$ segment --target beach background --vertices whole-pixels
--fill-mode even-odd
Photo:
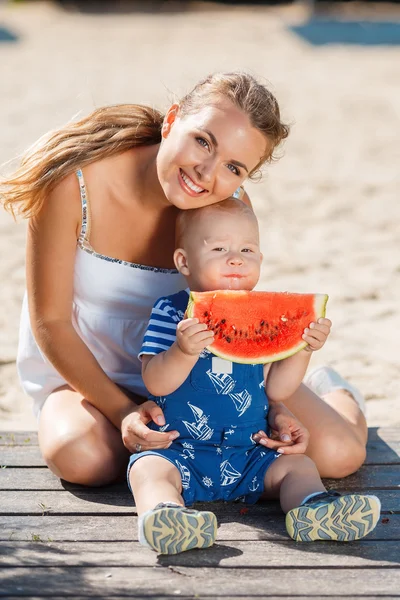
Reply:
[[[266,168],[261,182],[245,184],[260,222],[264,263],[259,289],[329,293],[328,315],[333,321],[333,332],[324,349],[313,356],[311,365],[330,364],[362,390],[367,400],[368,422],[371,426],[400,424],[400,133],[400,4],[352,2],[323,5],[311,21],[306,2],[276,5],[212,2],[111,2],[100,5],[90,2],[0,2],[0,173],[6,174],[12,167],[6,164],[47,131],[102,105],[127,102],[150,104],[163,109],[211,71],[244,69],[268,82],[279,101],[284,119],[293,125],[280,161]],[[28,398],[20,391],[15,368],[20,308],[25,286],[24,257],[26,226],[0,210],[0,430],[36,429]]]

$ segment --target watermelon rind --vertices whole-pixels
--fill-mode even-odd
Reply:
[[[224,353],[214,348],[213,345],[207,346],[207,350],[216,356],[229,361],[241,364],[267,364],[279,361],[294,355],[303,349],[308,345],[306,341],[302,341],[287,350],[273,355],[270,354],[264,357],[252,357],[248,359],[242,357],[232,356],[232,354]],[[326,313],[326,306],[329,296],[325,294],[314,294],[314,302],[315,320],[325,317]],[[194,313],[195,300],[196,292],[190,292],[186,314],[188,318],[192,318]],[[241,292],[239,291],[235,291],[235,295]],[[249,293],[244,290],[244,294]]]

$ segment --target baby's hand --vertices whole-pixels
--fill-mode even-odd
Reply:
[[[181,351],[185,354],[192,356],[199,355],[204,348],[212,344],[214,340],[213,332],[208,330],[206,324],[202,323],[201,324],[197,318],[188,318],[190,319],[185,319],[180,322],[177,327],[177,343]]]
[[[329,334],[332,324],[330,320],[325,318],[320,318],[317,323],[314,322],[310,323],[309,327],[304,330],[302,337],[309,345],[304,349],[309,352],[315,351],[321,349],[326,341]]]

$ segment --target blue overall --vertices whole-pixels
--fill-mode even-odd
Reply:
[[[265,472],[280,454],[255,443],[251,436],[259,430],[267,431],[268,403],[264,388],[263,365],[233,363],[219,358],[204,350],[189,376],[177,390],[165,397],[148,396],[162,408],[167,424],[161,427],[153,423],[149,426],[155,431],[178,430],[181,436],[174,441],[168,449],[145,451],[131,455],[128,471],[134,462],[147,455],[157,455],[165,458],[179,469],[182,481],[182,495],[186,506],[198,501],[226,500],[230,501],[239,499],[248,503],[255,503],[263,492]],[[155,354],[167,350],[175,340],[177,323],[183,318],[188,302],[188,291],[184,290],[176,294],[158,300],[153,309],[140,354]]]

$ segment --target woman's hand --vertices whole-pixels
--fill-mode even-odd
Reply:
[[[168,448],[171,444],[173,440],[180,436],[178,431],[159,432],[151,430],[147,425],[151,420],[161,426],[166,424],[162,409],[154,401],[146,401],[135,407],[122,419],[121,428],[122,439],[126,448],[133,453],[135,452],[154,449]]]
[[[285,406],[283,403],[275,403],[270,406],[268,417],[268,422],[271,429],[271,433],[269,437],[265,432],[260,431],[253,435],[254,441],[278,452],[284,454],[302,454],[306,451],[309,440],[309,432]]]

